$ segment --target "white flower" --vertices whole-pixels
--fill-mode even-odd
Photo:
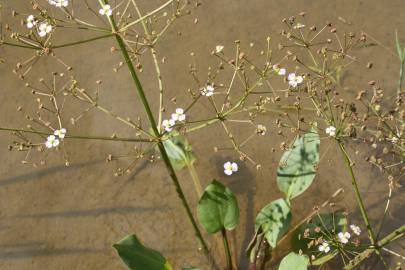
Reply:
[[[165,131],[169,132],[172,131],[172,128],[175,124],[175,120],[171,119],[169,120],[163,120],[162,122],[162,126],[165,130]]]
[[[286,75],[286,69],[284,68],[279,68],[278,65],[273,65],[273,69],[278,75],[282,76]]]
[[[339,234],[338,232],[338,237],[340,242],[344,244],[348,243],[351,236],[349,232],[340,232]]]
[[[57,7],[67,7],[69,3],[68,0],[49,0],[49,4],[53,5]]]
[[[224,165],[224,173],[227,175],[232,175],[233,173],[238,171],[238,167],[237,163],[228,161]]]
[[[214,94],[214,90],[215,90],[213,86],[212,85],[208,85],[201,90],[201,95],[206,96],[208,97],[213,95]]]
[[[52,30],[52,26],[46,22],[44,22],[39,25],[38,33],[40,37],[43,37],[50,33]]]
[[[300,29],[305,27],[305,25],[300,23],[298,23],[292,28],[296,29]]]
[[[336,128],[334,126],[331,126],[327,127],[325,131],[327,135],[331,136],[329,137],[334,137],[336,134]]]
[[[329,244],[325,241],[320,245],[319,244],[318,250],[321,252],[328,253],[330,250]]]
[[[286,69],[284,68],[280,68],[278,71],[278,75],[284,76],[285,74],[286,76]]]
[[[394,144],[398,143],[399,140],[398,137],[394,136],[391,138],[391,142]]]
[[[263,136],[265,135],[267,130],[266,126],[260,124],[257,126],[256,133]]]
[[[225,47],[221,45],[217,45],[215,49],[215,51],[217,54],[222,52],[224,48]]]
[[[352,224],[351,223],[350,228],[353,232],[354,234],[359,235],[361,234],[361,230],[359,226]]]
[[[112,11],[111,6],[107,4],[107,5],[102,6],[102,7],[99,11],[100,14],[103,15],[110,16],[112,15]]]
[[[175,112],[175,113],[172,114],[172,118],[171,119],[175,121],[184,121],[186,119],[186,115],[184,114],[184,110],[181,108],[177,108]]]
[[[65,137],[67,130],[64,128],[59,129],[61,130],[56,130],[54,131],[54,135],[60,137],[58,138],[63,139]]]
[[[45,144],[47,148],[57,147],[58,146],[60,142],[59,141],[54,135],[51,135],[47,137],[47,140]]]
[[[288,81],[290,86],[295,87],[296,87],[303,82],[303,77],[301,76],[296,76],[296,74],[294,73],[290,73],[288,76]]]
[[[37,23],[37,22],[34,16],[33,15],[29,15],[26,20],[27,20],[26,26],[28,26],[26,27],[30,29],[33,28]]]

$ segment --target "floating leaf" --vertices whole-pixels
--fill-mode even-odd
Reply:
[[[307,256],[303,255],[299,255],[293,252],[292,252],[283,258],[279,266],[278,270],[305,270],[307,269],[309,264],[309,260]]]
[[[152,249],[146,247],[141,244],[138,238],[134,235],[129,235],[112,246],[117,250],[119,255],[125,264],[132,270],[146,270],[144,269],[153,270],[172,270],[172,269],[168,261],[158,252]]]
[[[303,193],[312,183],[316,173],[315,167],[319,161],[319,150],[320,140],[318,135],[313,128],[313,131],[300,137],[295,140],[291,150],[286,151],[283,155],[280,162],[280,166],[277,171],[277,183],[280,190],[285,193],[287,199],[289,200],[294,198]]]
[[[231,230],[235,228],[239,222],[239,210],[236,198],[232,191],[216,180],[213,181],[205,190],[198,204],[197,210],[198,214],[198,218],[200,222],[207,231],[212,234],[224,229]]]
[[[332,246],[330,251],[326,254],[318,251],[318,246],[310,245],[311,240],[321,237],[325,238],[324,234],[331,235],[332,232],[337,233],[342,231],[346,231],[347,223],[346,217],[342,211],[337,211],[333,213],[328,213],[320,214],[312,219],[311,221],[302,225],[294,232],[291,240],[293,249],[295,252],[301,251],[305,254],[311,255],[315,255],[316,259],[312,261],[312,265],[320,265],[326,262],[334,257],[338,252],[337,250],[334,250]]]
[[[266,239],[270,245],[273,249],[282,236],[286,233],[291,222],[292,217],[289,204],[285,199],[278,199],[265,206],[259,213],[256,218],[255,226],[256,230],[260,230],[265,233]]]
[[[175,170],[180,170],[187,166],[187,165],[192,164],[196,161],[196,159],[192,151],[192,147],[191,146],[184,137],[177,132],[175,131],[170,133],[170,137],[166,138],[163,142],[165,148],[171,162]]]

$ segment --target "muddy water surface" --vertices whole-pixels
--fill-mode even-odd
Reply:
[[[59,155],[48,155],[46,168],[35,169],[20,163],[25,154],[7,151],[7,146],[14,138],[9,134],[0,133],[0,268],[9,270],[34,269],[123,269],[110,245],[127,234],[136,233],[148,245],[160,251],[173,262],[175,269],[191,264],[208,270],[204,257],[198,255],[196,242],[188,220],[183,217],[183,211],[163,164],[140,161],[130,174],[114,178],[114,170],[129,165],[129,159],[106,164],[105,159],[108,154],[124,154],[130,152],[131,144],[79,141],[70,141],[68,149],[72,166],[65,167]],[[208,0],[190,16],[178,21],[162,39],[158,47],[159,57],[167,57],[162,69],[167,89],[166,98],[177,97],[177,104],[167,105],[169,111],[188,102],[185,90],[195,86],[188,73],[191,52],[195,53],[198,64],[204,70],[215,62],[209,56],[212,49],[219,44],[232,49],[235,39],[245,43],[265,44],[265,38],[271,34],[276,46],[282,18],[306,11],[310,22],[321,25],[326,21],[339,21],[339,16],[352,23],[353,31],[363,30],[393,49],[394,29],[398,29],[405,39],[404,0],[377,1],[343,0],[337,1],[315,0]],[[242,269],[247,269],[244,250],[253,232],[253,220],[259,210],[267,203],[281,196],[275,185],[276,168],[281,152],[271,153],[270,149],[279,145],[281,140],[272,130],[249,146],[248,152],[263,165],[260,172],[248,164],[241,164],[239,174],[225,178],[221,168],[224,161],[238,158],[234,152],[213,152],[215,146],[228,145],[223,130],[215,125],[189,137],[199,158],[196,168],[205,184],[215,177],[227,184],[237,195],[241,210],[241,223],[230,238],[238,251],[237,259]],[[131,81],[125,69],[116,74],[111,70],[121,60],[119,54],[110,55],[111,41],[105,40],[74,48],[68,48],[61,51],[63,57],[74,69],[76,77],[84,87],[95,88],[95,80],[103,80],[101,100],[117,113],[133,118],[144,113],[134,94]],[[347,173],[337,148],[328,148],[315,181],[310,190],[298,198],[294,210],[297,220],[326,199],[338,188],[343,187],[346,191],[340,204],[350,210],[353,221],[360,221]],[[22,114],[16,112],[16,106],[28,103],[34,104],[33,99],[24,85],[11,71],[15,63],[29,57],[30,52],[0,47],[0,57],[8,60],[0,66],[1,126],[25,127],[26,123]],[[359,54],[365,61],[374,61],[374,69],[367,72],[360,71],[346,77],[345,81],[353,91],[366,87],[368,80],[378,78],[386,89],[395,89],[398,63],[395,58],[383,49],[369,48]],[[362,190],[374,224],[382,214],[387,190],[385,178],[359,158],[356,167]],[[100,113],[92,112],[73,130],[78,134],[100,134],[109,135],[113,132],[130,137],[131,131]],[[150,94],[157,86],[148,54],[141,79],[152,101],[153,109],[157,112],[157,96]],[[390,212],[386,232],[405,220],[400,206],[404,199],[399,190],[394,196],[397,202]],[[31,12],[25,0],[4,0],[3,21],[11,20],[10,15],[12,8],[24,13]],[[40,62],[30,76],[34,78],[45,77],[55,70],[55,64],[51,60]],[[180,180],[194,209],[197,198],[187,172],[180,172]],[[208,104],[202,105],[189,116],[198,118],[210,113]],[[159,5],[164,1],[140,0],[139,4],[145,10]],[[243,138],[250,134],[246,129],[234,129],[235,135]],[[274,115],[269,115],[260,120],[266,125],[272,126]],[[327,143],[321,145],[321,151],[326,151]],[[79,38],[84,33],[75,33]]]

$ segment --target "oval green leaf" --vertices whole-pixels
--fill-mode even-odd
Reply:
[[[232,191],[221,183],[215,180],[205,189],[205,190],[198,204],[197,211],[199,221],[208,232],[212,234],[224,229],[231,230],[235,228],[239,222],[239,210],[236,198]]]
[[[293,252],[292,252],[283,258],[279,266],[278,270],[307,270],[309,264],[309,260],[307,256],[303,255],[300,255]]]
[[[289,204],[285,199],[278,199],[265,206],[259,213],[256,218],[255,227],[257,232],[260,228],[265,234],[266,239],[272,248],[276,247],[277,243],[286,232],[287,232],[291,222],[292,217]]]
[[[167,260],[158,252],[152,249],[146,247],[142,245],[138,238],[134,235],[129,235],[112,246],[117,250],[118,254],[124,263],[132,270],[172,270],[172,268]]]
[[[319,162],[319,149],[320,141],[319,136],[313,128],[312,133],[308,133],[296,139],[291,149],[284,153],[280,161],[280,165],[277,171],[277,183],[280,190],[285,194],[287,199],[292,199],[303,193],[313,182],[316,172],[315,168]]]

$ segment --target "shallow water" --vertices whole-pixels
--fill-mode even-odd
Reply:
[[[173,264],[175,269],[191,264],[208,270],[204,257],[198,254],[196,242],[188,220],[183,217],[183,209],[162,163],[151,164],[147,161],[140,161],[129,175],[114,177],[115,169],[129,165],[129,159],[105,164],[106,155],[129,153],[131,143],[72,141],[68,148],[72,165],[66,168],[58,155],[49,155],[46,168],[36,169],[19,163],[24,157],[23,153],[9,152],[6,146],[14,139],[9,133],[0,133],[0,173],[0,269],[124,269],[110,245],[129,233],[135,233],[148,245],[162,252]],[[168,111],[188,103],[187,89],[195,86],[187,68],[191,60],[189,52],[194,52],[203,77],[208,66],[216,63],[209,54],[218,43],[232,49],[235,40],[239,40],[247,47],[251,41],[262,48],[268,35],[272,36],[276,47],[282,19],[306,10],[310,23],[321,24],[326,21],[339,22],[339,16],[350,22],[354,31],[365,31],[389,47],[394,48],[394,28],[405,38],[403,12],[405,8],[405,0],[380,1],[374,0],[309,1],[297,0],[211,0],[206,2],[189,16],[178,20],[163,38],[157,48],[160,57],[167,57],[162,69],[167,89],[166,98],[177,97],[177,104],[168,104]],[[205,184],[216,178],[227,184],[237,195],[241,213],[241,223],[231,237],[231,241],[238,251],[237,259],[241,269],[247,269],[244,250],[253,233],[253,221],[258,211],[267,203],[281,196],[275,185],[276,168],[282,152],[271,153],[271,148],[277,148],[283,139],[270,130],[267,135],[250,144],[247,151],[263,166],[259,172],[247,163],[241,164],[238,174],[225,178],[222,169],[222,162],[239,157],[232,151],[214,152],[213,147],[227,145],[224,131],[215,125],[188,137],[199,159],[196,168]],[[124,67],[118,74],[111,71],[121,59],[119,54],[110,54],[111,41],[99,41],[76,48],[65,48],[61,54],[68,63],[75,68],[73,72],[84,87],[94,89],[96,80],[102,79],[101,102],[107,103],[116,113],[135,118],[143,113],[134,93],[131,81]],[[349,209],[351,219],[355,222],[360,220],[347,173],[337,147],[330,147],[322,160],[319,173],[310,189],[295,201],[293,224],[309,212],[313,206],[321,203],[341,186],[347,191],[338,204]],[[24,85],[11,71],[15,64],[30,55],[27,51],[0,47],[0,57],[8,60],[0,66],[1,126],[24,127],[27,123],[21,114],[16,112],[16,106],[29,102],[35,106],[33,99]],[[366,48],[357,54],[364,62],[373,61],[374,67],[371,71],[360,70],[344,78],[345,85],[349,85],[352,92],[366,87],[369,80],[377,78],[386,89],[396,89],[398,61],[382,48]],[[388,193],[385,177],[358,157],[356,168],[365,202],[375,225],[385,206],[384,196]],[[101,113],[92,112],[73,130],[78,134],[100,134],[109,135],[113,132],[129,136],[131,131]],[[388,232],[403,222],[405,217],[401,207],[405,200],[401,189],[394,194],[395,206],[391,208],[384,232]],[[141,79],[150,98],[157,100],[149,93],[157,87],[149,55],[144,57],[144,69]],[[31,12],[25,0],[4,0],[3,21],[11,20],[10,12],[13,7],[21,13]],[[179,177],[194,210],[197,198],[187,171],[181,171]],[[38,63],[30,78],[49,76],[53,69],[52,59]],[[207,103],[191,113],[190,117],[200,118],[210,113]],[[139,0],[139,4],[145,10],[164,1]],[[268,114],[260,120],[270,127],[274,123],[275,115]],[[246,129],[234,129],[235,135],[243,139],[250,134]],[[392,245],[395,250],[403,250],[403,242]],[[373,267],[374,259],[370,259],[369,269],[382,269],[378,265]],[[326,152],[327,144],[322,140],[321,151]],[[391,258],[390,262],[393,266],[399,260]],[[152,102],[156,113],[158,102]],[[356,149],[356,145],[352,145],[350,152]],[[83,33],[75,33],[79,38]]]

